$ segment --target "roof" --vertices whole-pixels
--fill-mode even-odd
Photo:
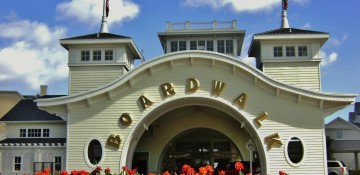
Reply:
[[[114,34],[110,33],[92,33],[94,34],[90,34],[78,36],[68,38],[60,39],[63,40],[78,40],[95,39],[119,39],[130,38],[130,37],[119,35]]]
[[[360,140],[333,140],[332,143],[332,148],[334,151],[335,152],[342,152],[359,151],[360,149]]]
[[[281,29],[277,29],[264,32],[256,34],[254,35],[286,35],[303,34],[329,34],[325,32],[315,31],[308,30],[293,28],[279,28]]]
[[[1,118],[0,121],[63,121],[63,119],[62,118],[55,115],[39,109],[34,101],[34,99],[26,99],[19,101],[14,107]]]
[[[0,142],[0,147],[3,146],[65,146],[66,142],[66,138],[8,138],[1,141]]]

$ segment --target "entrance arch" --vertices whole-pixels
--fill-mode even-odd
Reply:
[[[148,164],[152,164],[147,171],[154,172],[162,172],[160,160],[164,150],[174,137],[187,130],[197,128],[209,128],[223,134],[231,140],[241,152],[241,157],[244,161],[249,159],[249,155],[246,151],[246,143],[251,139],[256,145],[262,169],[266,169],[266,157],[263,145],[263,141],[260,139],[256,130],[249,122],[245,116],[249,114],[242,114],[242,111],[235,105],[220,98],[193,96],[189,97],[171,98],[162,101],[142,112],[143,116],[132,129],[124,144],[121,157],[120,166],[124,166],[131,167],[131,165],[135,151],[141,152],[144,151],[149,151],[141,145],[146,145],[151,147],[150,159]],[[155,142],[147,142],[148,140],[144,139],[144,133],[151,134],[156,134],[157,138]],[[171,128],[167,130],[156,130],[159,123],[163,125],[168,123]]]

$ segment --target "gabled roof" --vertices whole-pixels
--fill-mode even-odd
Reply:
[[[345,129],[350,130],[348,129],[357,130],[360,134],[360,128],[353,124],[340,117],[337,117],[337,118],[333,120],[327,124],[326,123],[325,128],[326,130],[335,129]]]
[[[14,107],[1,118],[0,121],[6,122],[13,121],[63,121],[63,119],[62,118],[55,115],[39,109],[34,101],[36,99],[26,99],[19,101]]]
[[[325,32],[315,31],[307,30],[295,28],[279,28],[281,29],[277,29],[264,32],[255,34],[256,35],[282,35],[287,34],[287,35],[304,34],[329,34]]]
[[[78,40],[95,39],[119,39],[130,38],[130,37],[119,35],[114,34],[110,33],[92,33],[94,34],[90,34],[78,36],[62,39],[60,40]]]
[[[8,138],[1,141],[0,142],[0,147],[7,146],[65,146],[66,142],[66,138]]]

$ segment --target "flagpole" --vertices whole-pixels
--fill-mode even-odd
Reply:
[[[103,13],[101,26],[99,34],[100,33],[109,33],[108,30],[107,23],[106,8],[107,5],[106,2],[107,1],[109,0],[103,0]]]

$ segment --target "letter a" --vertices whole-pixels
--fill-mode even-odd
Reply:
[[[244,93],[241,94],[241,95],[237,97],[234,101],[234,103],[238,104],[241,108],[242,109],[244,109],[247,99],[247,95]]]
[[[187,91],[190,92],[195,92],[199,89],[200,85],[199,81],[197,79],[193,78],[188,78],[187,85]]]
[[[221,82],[216,80],[213,80],[213,89],[212,94],[217,96],[221,96],[220,95],[224,89],[226,84],[226,83]]]
[[[139,98],[139,100],[144,110],[153,104],[153,102],[151,101],[143,95],[142,94]]]

